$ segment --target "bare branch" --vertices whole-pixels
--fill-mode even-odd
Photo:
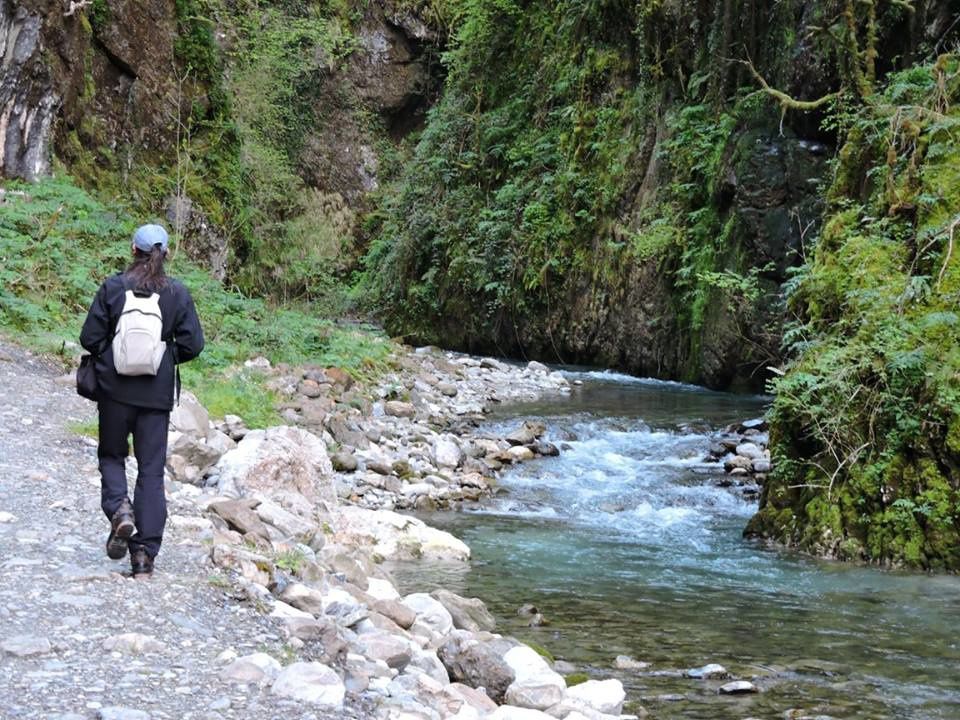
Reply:
[[[64,13],[63,17],[68,17],[73,16],[76,12],[84,9],[92,5],[92,0],[69,0],[69,8]]]
[[[939,289],[951,258],[953,250],[955,230],[960,223],[960,216],[957,216],[952,222],[947,230],[948,236],[948,244],[946,256],[938,275],[936,286]]]
[[[728,61],[744,65],[761,87],[762,91],[778,101],[783,111],[790,110],[810,111],[819,108],[837,97],[839,93],[830,93],[814,100],[798,100],[784,92],[770,86],[749,59],[728,59]]]

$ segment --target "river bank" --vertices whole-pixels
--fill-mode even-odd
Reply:
[[[152,581],[132,582],[124,565],[102,558],[94,442],[68,430],[89,424],[93,406],[74,396],[69,376],[58,377],[56,366],[9,345],[0,357],[2,387],[13,403],[0,417],[3,456],[0,504],[4,629],[0,641],[5,663],[17,671],[0,679],[0,709],[9,717],[116,718],[326,717],[413,718],[521,718],[550,716],[599,718],[618,717],[625,695],[618,681],[587,681],[573,687],[532,648],[494,632],[495,623],[482,602],[443,590],[401,595],[380,563],[386,559],[425,558],[463,565],[471,550],[455,537],[395,512],[342,503],[349,474],[334,474],[323,438],[293,426],[247,431],[238,417],[216,425],[189,396],[172,416],[168,530]],[[497,397],[530,395],[532,386],[563,385],[537,366],[519,369]],[[506,368],[466,359],[463,375],[489,375],[504,387]],[[176,461],[219,458],[210,470]],[[417,398],[387,400],[385,395],[370,404],[407,403],[417,408]],[[416,419],[384,412],[385,424]],[[123,678],[115,676],[118,663],[128,669]],[[127,477],[137,475],[131,458]]]
[[[445,507],[469,508],[496,493],[499,473],[539,457],[556,457],[576,433],[548,434],[547,425],[537,419],[491,424],[483,420],[492,408],[572,396],[582,380],[572,381],[536,362],[522,365],[422,348],[397,358],[396,371],[372,385],[359,385],[339,369],[272,367],[260,359],[248,363],[268,375],[267,384],[281,395],[285,420],[316,430],[316,436],[293,427],[248,433],[239,418],[227,417],[216,432],[257,451],[228,453],[213,466],[183,473],[204,489],[201,503],[214,512],[216,525],[229,533],[214,535],[214,561],[237,572],[248,594],[285,615],[302,611],[322,613],[333,604],[348,618],[348,628],[370,619],[363,609],[375,608],[373,626],[393,636],[391,652],[411,639],[412,627],[399,624],[396,607],[383,604],[400,598],[390,577],[380,572],[380,561],[437,560],[457,564],[470,558],[469,548],[450,536],[392,512],[395,508],[430,512]],[[420,636],[421,648],[433,648],[434,679],[452,679],[483,689],[504,708],[514,704],[566,716],[573,706],[564,706],[565,673],[574,683],[587,679],[577,667],[561,661],[552,668],[525,651],[517,651],[533,666],[505,672],[495,659],[521,644],[486,634],[495,627],[481,600],[458,597],[440,582],[441,589],[415,593],[415,603],[439,601],[465,636],[453,637],[438,631]],[[723,488],[738,483],[744,495],[756,494],[750,477],[764,457],[766,440],[761,420],[718,433],[703,463],[726,459],[727,476],[714,481]],[[294,448],[316,446],[300,466],[324,466],[325,458],[317,437],[330,453],[333,482],[326,485],[327,467],[316,477],[290,479],[286,466]],[[623,701],[621,683],[603,671],[604,682],[589,681],[578,692],[612,694],[577,712],[618,709]],[[704,674],[717,681],[715,691],[735,694],[756,692],[756,686],[713,667]],[[322,568],[343,573],[353,604],[328,598],[332,586]],[[289,499],[290,482],[307,500],[299,510],[303,526],[281,520],[280,510],[297,511]],[[237,548],[237,533],[268,543],[263,551],[252,554]],[[173,459],[189,460],[191,446],[182,436],[175,438]],[[422,705],[430,706],[431,690],[422,687],[406,689]],[[509,677],[535,678],[523,693],[504,679]],[[476,609],[485,619],[478,625],[475,617],[458,624],[466,606]],[[369,656],[368,646],[345,643],[355,656]],[[739,451],[756,453],[754,461],[736,462]],[[384,678],[367,666],[365,682]],[[207,427],[203,417],[184,426]],[[385,595],[371,595],[370,582],[381,589]],[[630,657],[622,657],[623,669],[632,667]],[[289,584],[290,565],[294,566],[295,583]],[[276,559],[294,552],[296,561]],[[533,609],[529,622],[536,625],[538,613]],[[691,678],[704,673],[691,666]],[[635,702],[632,711],[644,712]]]
[[[119,717],[296,717],[445,718],[607,718],[623,712],[667,718],[739,718],[792,712],[791,717],[907,717],[876,710],[910,703],[909,688],[901,679],[872,688],[854,652],[838,662],[818,653],[819,636],[773,630],[852,591],[830,587],[831,572],[764,551],[739,539],[759,484],[740,462],[715,462],[751,440],[762,450],[764,431],[733,420],[756,415],[764,400],[711,393],[689,386],[593,373],[554,374],[538,365],[513,365],[426,349],[399,358],[393,373],[375,384],[358,383],[335,369],[272,367],[252,361],[280,393],[289,421],[319,419],[317,400],[328,406],[314,434],[301,425],[249,431],[238,417],[212,421],[188,396],[174,416],[168,491],[171,507],[169,530],[153,591],[142,589],[101,556],[91,444],[67,433],[62,423],[87,418],[93,409],[15,349],[2,364],[14,407],[38,407],[3,416],[3,480],[25,475],[46,434],[57,433],[57,453],[44,458],[44,478],[27,488],[8,481],[0,498],[0,542],[7,587],[32,586],[27,602],[11,590],[0,609],[11,622],[1,641],[20,679],[0,688],[0,698],[55,717],[87,718],[113,706],[144,714]],[[920,655],[934,644],[925,628],[920,643],[904,644],[895,616],[881,635],[880,646]],[[137,668],[158,661],[174,675],[138,695]],[[68,627],[58,619],[60,585],[66,580],[81,599]],[[37,528],[56,526],[59,512],[70,519],[53,541],[66,549],[51,560]],[[122,688],[110,683],[110,665],[120,657],[135,667]],[[98,612],[109,601],[131,611],[103,628]],[[937,685],[933,682],[916,717],[937,717]],[[831,637],[861,638],[872,631],[861,623],[854,629],[830,625]],[[101,693],[78,704],[72,676]],[[929,664],[909,662],[914,682],[929,682]],[[90,485],[70,486],[71,468],[79,468]],[[863,604],[837,607],[839,617],[860,613]],[[136,614],[146,606],[159,612],[146,624]],[[16,400],[32,386],[40,389],[39,398]],[[843,703],[847,687],[863,697]],[[880,582],[872,574],[849,586]],[[174,662],[171,638],[181,643]],[[531,648],[553,652],[547,661]]]

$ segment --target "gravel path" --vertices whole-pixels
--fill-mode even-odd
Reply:
[[[205,527],[186,490],[168,494],[170,519],[153,580],[136,582],[129,577],[129,560],[109,561],[103,548],[108,526],[100,510],[95,442],[71,429],[77,423],[93,423],[96,409],[60,379],[63,370],[0,339],[0,555],[0,718],[121,718],[127,720],[176,718],[316,718],[325,716],[252,685],[227,684],[218,678],[224,653],[267,652],[282,661],[292,659],[279,624],[232,596],[230,580],[209,562]],[[349,705],[335,717],[364,717],[364,709]],[[115,638],[125,633],[141,633],[150,639]]]

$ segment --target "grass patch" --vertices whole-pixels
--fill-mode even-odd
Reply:
[[[0,332],[39,352],[69,360],[76,352],[75,344],[88,307],[101,281],[110,274],[124,269],[129,259],[129,240],[136,225],[151,218],[134,221],[121,207],[104,205],[64,176],[30,185],[9,182],[0,203]],[[228,413],[240,415],[251,428],[279,423],[274,396],[265,386],[263,374],[236,368],[245,360],[262,354],[273,363],[310,364],[342,367],[360,381],[371,381],[390,366],[390,356],[396,345],[369,326],[340,327],[322,314],[323,308],[308,304],[278,304],[226,289],[174,248],[168,271],[187,285],[193,295],[207,342],[202,356],[182,368],[184,388],[195,393],[215,417]]]
[[[99,435],[98,421],[94,419],[89,420],[69,422],[67,428],[72,432],[79,435],[97,439]]]

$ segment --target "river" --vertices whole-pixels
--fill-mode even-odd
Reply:
[[[955,634],[960,613],[960,578],[931,576],[826,562],[766,548],[742,538],[741,531],[757,505],[738,489],[718,486],[723,470],[701,462],[716,432],[729,423],[762,414],[768,398],[720,394],[691,386],[597,372],[570,372],[570,379],[582,381],[571,396],[501,408],[490,417],[490,425],[516,425],[519,419],[538,418],[548,423],[548,438],[564,448],[560,456],[521,464],[501,475],[501,493],[473,509],[429,516],[429,522],[464,539],[474,552],[471,564],[398,565],[390,569],[405,592],[442,586],[464,595],[482,597],[497,618],[499,631],[547,648],[552,654],[596,678],[617,677],[625,683],[630,703],[644,706],[655,718],[723,719],[780,718],[790,709],[801,711],[790,717],[960,719],[960,642]],[[735,676],[752,680],[762,691],[754,696],[718,696],[720,682],[685,679],[683,670],[718,662]],[[524,603],[535,603],[550,624],[532,629],[516,611]],[[613,659],[622,653],[651,665],[642,671],[614,670]]]

